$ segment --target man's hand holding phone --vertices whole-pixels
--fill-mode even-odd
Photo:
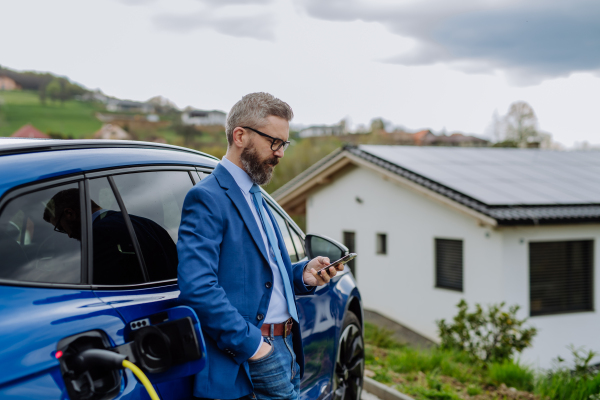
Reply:
[[[307,286],[322,286],[328,283],[330,279],[337,275],[337,272],[343,271],[345,263],[357,256],[353,253],[344,257],[343,257],[332,264],[328,257],[323,257],[319,256],[310,261],[305,268],[304,273],[304,281]]]

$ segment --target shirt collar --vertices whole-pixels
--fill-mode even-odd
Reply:
[[[226,168],[228,172],[232,175],[236,183],[244,193],[249,193],[253,183],[251,179],[247,173],[242,169],[226,158],[224,156],[220,163],[221,165]]]
[[[92,222],[93,222],[102,214],[109,211],[109,210],[104,209],[100,209],[92,214]]]

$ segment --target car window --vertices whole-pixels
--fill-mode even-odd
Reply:
[[[283,218],[274,208],[269,205],[270,211],[274,215],[281,232],[289,257],[292,262],[297,262],[298,260],[294,245],[288,229],[287,224]]]
[[[299,260],[303,259],[306,256],[304,248],[304,240],[297,233],[294,229],[290,228],[291,235],[298,255]]]
[[[81,243],[82,225],[79,183],[73,183],[29,193],[16,198],[7,205],[0,216],[0,278],[29,282],[66,283],[81,283]]]
[[[107,178],[91,179],[88,184],[92,215],[93,269],[92,280],[94,284],[105,285],[120,285],[140,283],[145,281],[144,277],[126,221]]]
[[[114,181],[123,201],[125,208],[131,219],[151,281],[177,278],[177,258],[176,245],[182,210],[183,202],[187,193],[192,188],[193,183],[187,171],[154,171],[119,175],[113,177]]]

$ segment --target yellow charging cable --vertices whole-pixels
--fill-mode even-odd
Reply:
[[[127,360],[123,360],[122,364],[124,368],[130,369],[133,373],[143,385],[146,389],[151,399],[152,400],[160,400],[159,396],[154,389],[151,383],[144,373],[134,364]]]

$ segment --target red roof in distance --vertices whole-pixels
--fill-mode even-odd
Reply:
[[[48,138],[50,137],[46,134],[40,131],[34,127],[30,124],[29,124],[22,127],[21,128],[11,135],[11,137],[32,138]]]

